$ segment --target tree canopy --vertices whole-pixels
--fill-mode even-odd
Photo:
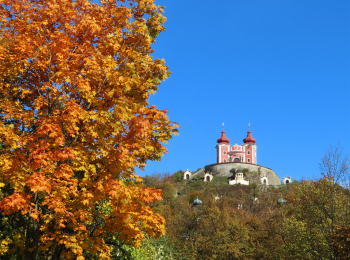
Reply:
[[[1,31],[0,48],[0,185],[1,189],[0,206],[3,230],[1,234],[2,256],[21,255],[27,259],[38,259],[42,257],[49,259],[83,259],[88,256],[109,260],[111,251],[117,240],[138,246],[146,234],[155,238],[165,233],[165,219],[151,209],[147,204],[162,199],[160,190],[142,187],[142,179],[135,174],[135,166],[143,169],[148,160],[159,160],[166,151],[164,145],[177,131],[177,125],[168,119],[166,110],[160,110],[148,103],[148,98],[170,74],[164,60],[154,59],[152,45],[159,33],[165,30],[164,25],[163,7],[155,5],[153,0],[102,0],[99,4],[86,0],[0,0]]]
[[[172,199],[160,201],[151,204],[152,208],[163,215],[166,220],[167,239],[162,245],[170,253],[171,259],[349,259],[350,255],[349,230],[350,216],[349,167],[349,155],[343,156],[340,147],[336,146],[327,150],[320,163],[321,177],[313,180],[294,181],[287,185],[283,184],[277,187],[256,183],[249,185],[230,185],[215,178],[208,182],[193,179],[177,182],[175,178],[159,178],[154,182],[148,182],[165,191],[175,194],[174,189],[169,189],[170,184],[174,186],[177,194]],[[202,205],[194,205],[193,201],[198,195]],[[288,202],[281,204],[276,203],[282,196]],[[160,173],[153,176],[161,176]],[[174,172],[173,177],[178,174]]]

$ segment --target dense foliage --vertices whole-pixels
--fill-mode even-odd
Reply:
[[[164,60],[154,59],[152,45],[159,33],[165,30],[163,8],[154,4],[154,0],[101,0],[99,4],[88,0],[0,0],[0,149],[0,259],[109,259],[122,252],[128,251],[128,245],[140,246],[144,237],[159,237],[165,233],[165,222],[163,217],[151,209],[148,204],[162,199],[160,190],[142,186],[142,179],[134,173],[136,167],[143,168],[148,160],[159,160],[166,150],[163,144],[176,132],[176,125],[169,121],[166,110],[160,110],[148,104],[148,98],[170,74]]]
[[[253,184],[249,186],[237,185],[233,186],[222,184],[222,180],[208,182],[183,180],[179,182],[174,176],[168,174],[148,176],[145,185],[153,185],[167,193],[173,193],[173,197],[168,196],[167,200],[152,203],[152,208],[166,218],[167,244],[163,244],[169,254],[170,259],[350,259],[350,205],[348,157],[343,158],[340,150],[336,147],[328,150],[320,165],[322,175],[320,179],[295,181],[290,184],[277,187],[269,187]],[[192,202],[198,196],[203,202],[202,206],[193,207]],[[287,200],[286,204],[278,205],[277,201],[282,193],[283,198]]]
[[[169,121],[166,110],[159,110],[148,103],[149,95],[157,91],[157,86],[170,75],[164,60],[152,59],[152,45],[160,32],[164,31],[163,8],[154,4],[154,0],[101,0],[99,4],[86,0],[0,0],[0,242],[0,258],[8,260],[23,259],[33,260],[84,259],[350,259],[350,203],[348,157],[343,158],[338,148],[328,150],[320,165],[322,177],[316,180],[305,180],[281,187],[267,187],[261,184],[229,186],[224,178],[216,177],[210,182],[182,180],[182,170],[172,174],[158,174],[141,178],[135,174],[135,167],[143,169],[148,160],[159,160],[166,151],[164,143],[177,133],[177,125]],[[276,204],[281,194],[287,200],[287,204]],[[197,197],[203,204],[194,207],[192,203]],[[253,177],[259,180],[260,172],[255,172]],[[243,169],[246,177],[249,170]]]

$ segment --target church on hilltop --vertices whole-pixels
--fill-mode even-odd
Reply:
[[[257,150],[256,140],[252,137],[250,129],[250,123],[249,126],[249,131],[248,129],[247,137],[243,139],[243,145],[238,145],[236,140],[236,145],[230,145],[230,140],[226,137],[224,129],[223,130],[220,137],[217,141],[218,145],[216,146],[217,150],[217,163],[233,162],[237,163],[238,162],[242,162],[246,163],[257,164],[257,158],[256,154]]]
[[[221,133],[221,137],[217,140],[216,151],[217,159],[215,164],[206,165],[205,167],[192,173],[188,170],[184,172],[183,178],[186,180],[194,180],[213,181],[213,177],[221,177],[220,181],[227,178],[227,182],[231,185],[237,184],[246,185],[256,183],[257,185],[276,186],[283,184],[288,184],[292,181],[291,177],[284,177],[283,182],[273,170],[264,166],[257,164],[257,150],[256,139],[251,136],[250,123],[246,138],[243,139],[243,144],[239,145],[236,140],[234,145],[230,145],[230,139],[226,137],[224,129]]]

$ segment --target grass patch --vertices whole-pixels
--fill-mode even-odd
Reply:
[[[204,181],[204,175],[206,174],[199,174],[199,175],[194,177],[192,180],[196,180],[203,179]]]
[[[212,182],[223,182],[228,183],[228,178],[226,177],[222,177],[214,176],[212,180]]]

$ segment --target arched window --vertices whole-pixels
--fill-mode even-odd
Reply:
[[[209,183],[210,179],[210,176],[207,176],[206,178],[206,182],[207,180]]]
[[[188,181],[189,177],[189,174],[186,174],[186,178]]]
[[[250,163],[250,159],[248,157],[247,162]]]
[[[223,154],[226,155],[226,151],[224,151]]]
[[[226,159],[224,159],[223,162],[226,162]]]
[[[247,154],[250,155],[250,151],[247,151]]]

